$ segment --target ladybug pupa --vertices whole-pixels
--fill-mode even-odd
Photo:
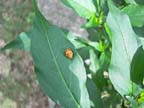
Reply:
[[[73,52],[71,48],[67,48],[65,51],[65,56],[70,59],[72,59],[74,54],[73,53]]]

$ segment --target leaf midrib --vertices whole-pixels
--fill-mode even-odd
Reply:
[[[122,35],[123,42],[125,51],[127,55],[127,59],[128,59],[130,65],[131,61],[130,56],[127,50],[127,49],[126,45],[127,47],[125,40],[124,35],[119,24],[120,23],[116,23],[120,31],[120,32]],[[114,16],[113,16],[116,22],[118,22],[116,17]]]
[[[46,37],[48,45],[50,49],[50,51],[53,57],[53,59],[55,63],[57,69],[63,82],[64,82],[64,84],[69,93],[77,106],[81,106],[80,105],[78,101],[73,94],[68,86],[68,85],[59,67],[57,63],[56,58],[53,51],[52,50],[51,43],[50,45],[50,40],[48,39],[48,35],[46,30],[44,28],[45,32],[46,33],[44,33]],[[42,26],[44,26],[44,22],[42,21],[41,20]]]

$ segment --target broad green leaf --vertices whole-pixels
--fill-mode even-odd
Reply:
[[[131,4],[133,5],[129,5],[124,8],[123,11],[124,12],[128,15],[133,26],[142,27],[144,24],[144,5],[137,5]]]
[[[36,7],[36,3],[35,5],[36,17],[35,17],[33,29],[29,32],[31,32],[30,39],[31,37],[31,51],[33,59],[38,80],[43,90],[50,98],[56,102],[60,103],[62,105],[66,108],[90,108],[89,98],[85,83],[86,83],[86,73],[83,62],[81,58],[78,54],[74,47],[66,37],[63,31],[57,27],[49,24]],[[74,55],[72,59],[67,58],[65,55],[65,51],[68,47],[72,50]],[[33,0],[34,2],[35,4],[35,0]]]
[[[14,40],[10,42],[0,50],[3,51],[7,49],[20,49],[26,51],[30,51],[31,43],[31,41],[29,37],[28,38],[29,33],[23,33],[25,32],[22,33]]]
[[[61,0],[63,3],[70,7],[82,17],[87,18],[85,19],[90,19],[95,13],[96,15],[96,10],[92,0]]]
[[[34,27],[32,35],[32,47],[31,49],[34,62],[37,76],[40,84],[45,93],[56,102],[58,102],[67,108],[71,108],[71,107],[75,108],[79,108],[80,106],[83,108],[89,108],[89,99],[87,91],[85,86],[84,86],[86,79],[86,75],[85,70],[82,59],[80,58],[78,54],[75,50],[73,45],[64,37],[64,33],[58,28],[54,26],[48,26],[39,25],[39,27],[36,26]],[[74,55],[73,59],[68,59],[64,54],[66,48],[71,48],[74,54]],[[42,28],[44,27],[46,31],[41,31],[37,29],[40,27]],[[45,25],[45,23],[47,22],[43,21]]]
[[[111,63],[109,69],[109,73],[110,79],[112,82],[115,88],[122,96],[129,93],[132,93],[132,87],[133,85],[130,79],[130,65],[133,57],[138,47],[137,39],[137,36],[132,29],[128,16],[122,12],[117,8],[115,7],[113,2],[110,0],[108,2],[108,3],[110,11],[108,15],[107,22],[108,25],[110,30],[111,30],[112,38],[112,54]]]
[[[39,10],[36,3],[36,0],[32,0],[35,10],[35,16],[32,29],[27,33],[22,33],[17,39],[13,41],[9,44],[5,46],[5,49],[10,48],[30,49],[32,56],[35,68],[35,71],[40,85],[42,89],[45,93],[47,95],[55,102],[60,104],[66,108],[90,108],[90,102],[88,93],[86,87],[86,73],[85,68],[83,62],[81,58],[70,41],[66,38],[65,33],[59,28],[55,26],[49,24],[46,19],[42,15]],[[65,54],[65,52],[67,48],[71,49],[73,53],[73,58],[68,58]]]
[[[30,38],[31,36],[31,51],[33,59],[35,65],[35,69],[37,76],[39,82],[41,86],[43,91],[51,98],[56,102],[60,103],[62,105],[66,108],[90,108],[89,98],[88,93],[86,87],[86,74],[83,62],[81,58],[76,51],[74,47],[65,36],[64,32],[62,30],[55,26],[49,25],[46,20],[40,13],[36,7],[36,17],[35,17],[33,29],[29,32],[31,32]],[[64,53],[67,48],[71,48],[71,51],[72,49],[74,55],[72,59],[67,58]]]
[[[142,47],[138,48],[138,49],[133,58],[131,65],[131,77],[132,81],[133,81],[138,84],[141,85],[143,83],[144,75],[144,71],[143,73],[144,67],[144,51]]]
[[[136,4],[135,0],[125,0],[126,3],[131,4]]]
[[[103,108],[103,103],[101,97],[100,91],[99,90],[96,86],[92,79],[90,79],[88,78],[87,82],[87,86],[90,97],[90,99],[94,105],[93,104],[92,108]]]

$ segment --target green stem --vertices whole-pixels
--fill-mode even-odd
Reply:
[[[102,34],[103,30],[102,29],[102,25],[101,27],[100,25],[99,30],[100,41],[102,41]]]
[[[97,0],[98,9],[98,13],[100,17],[101,9],[101,0]]]
[[[35,12],[40,9],[38,9],[37,0],[32,0],[32,2]]]
[[[98,16],[99,14],[98,19],[99,20],[101,20],[101,0],[97,0],[98,10]],[[100,25],[99,28],[99,33],[100,39],[99,40],[102,44],[102,36],[103,28],[102,30],[103,25]]]

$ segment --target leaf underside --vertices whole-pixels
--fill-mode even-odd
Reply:
[[[115,88],[122,96],[132,92],[132,83],[130,79],[130,66],[133,56],[136,51],[138,47],[137,41],[137,37],[135,33],[133,32],[128,16],[115,7],[112,1],[111,0],[108,2],[110,11],[108,15],[107,22],[108,25],[111,31],[112,43],[112,56],[111,63],[109,68],[109,72],[110,78]]]

